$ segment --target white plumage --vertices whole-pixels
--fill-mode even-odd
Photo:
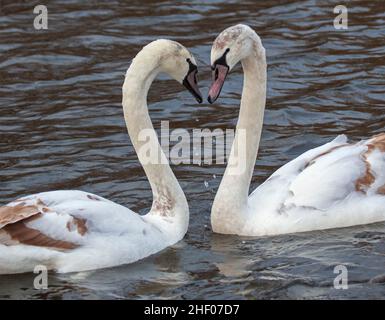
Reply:
[[[331,142],[317,148],[310,150],[282,167],[252,193],[248,200],[249,221],[241,232],[243,234],[269,235],[352,226],[371,223],[385,220],[385,193],[382,193],[380,188],[385,185],[385,153],[375,149],[365,160],[364,156],[368,149],[369,140],[349,145],[345,136],[340,136]],[[370,166],[371,173],[375,179],[371,184],[359,184],[360,179],[367,176],[367,170]]]

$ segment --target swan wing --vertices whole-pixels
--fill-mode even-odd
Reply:
[[[260,220],[267,213],[275,222],[274,217],[278,217],[276,225],[286,223],[279,228],[292,232],[302,231],[369,223],[385,219],[385,134],[381,134],[370,139],[353,144],[348,144],[345,136],[340,136],[331,142],[317,148],[310,150],[277,170],[271,177],[250,195],[249,204],[252,212],[265,212],[260,214]]]
[[[23,244],[60,250],[71,250],[87,244],[87,239],[100,233],[109,234],[137,233],[144,221],[139,215],[126,208],[101,197],[86,192],[72,191],[55,191],[37,194],[18,199],[0,208],[0,244],[11,246]]]
[[[346,136],[342,135],[332,141],[326,144],[308,151],[286,164],[273,173],[266,181],[253,191],[249,198],[249,205],[253,206],[258,204],[263,203],[267,210],[278,210],[281,205],[290,197],[292,196],[293,188],[296,184],[296,179],[307,175],[312,163],[316,160],[322,160],[322,157],[348,145]],[[311,193],[307,189],[306,194]],[[313,185],[317,181],[312,181]]]

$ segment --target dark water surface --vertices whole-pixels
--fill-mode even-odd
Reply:
[[[49,30],[34,31],[32,10],[37,1],[1,1],[0,30],[0,205],[23,195],[58,189],[79,189],[95,193],[144,213],[151,207],[151,190],[127,136],[121,105],[121,90],[124,74],[133,56],[149,41],[159,38],[178,40],[192,51],[198,60],[202,91],[206,96],[210,80],[209,55],[213,38],[225,28],[240,22],[250,24],[260,35],[268,54],[268,98],[261,148],[252,183],[252,190],[279,167],[308,149],[329,141],[338,134],[345,133],[354,141],[385,131],[385,1],[349,1],[349,30],[335,30],[333,9],[340,1],[187,1],[175,6],[174,1],[64,1],[49,1]],[[183,242],[135,264],[91,272],[50,276],[50,287],[46,292],[32,289],[33,275],[0,276],[0,298],[31,298],[35,299],[156,298],[168,299],[223,298],[249,299],[290,298],[298,299],[385,298],[385,284],[371,279],[385,274],[385,224],[263,238],[243,238],[213,234],[210,229],[210,207],[225,166],[178,165],[173,168],[189,200],[191,217],[189,231]],[[228,78],[218,103],[198,105],[179,84],[164,77],[153,85],[149,98],[151,117],[158,130],[162,120],[170,120],[170,128],[235,128],[242,83],[242,71],[238,67]],[[344,263],[349,271],[349,290],[333,289],[334,267]]]

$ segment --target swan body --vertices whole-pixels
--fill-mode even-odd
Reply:
[[[187,231],[189,216],[188,205],[184,194],[161,150],[157,139],[151,140],[150,149],[161,156],[163,161],[159,163],[148,161],[141,152],[144,143],[139,137],[144,129],[156,136],[148,114],[146,99],[148,90],[153,80],[159,72],[166,72],[176,80],[186,85],[198,99],[200,94],[196,82],[196,67],[194,57],[181,45],[173,41],[165,40],[157,40],[144,47],[135,58],[127,72],[123,87],[123,109],[129,135],[150,183],[153,194],[153,203],[150,212],[142,217],[125,207],[96,195],[87,192],[70,190],[45,192],[20,198],[0,208],[0,274],[20,273],[33,271],[36,265],[43,265],[58,272],[70,272],[96,269],[131,263],[155,253],[181,240]]]
[[[215,40],[212,51],[212,67],[215,72],[213,84],[209,92],[209,101],[213,102],[217,99],[228,72],[240,60],[245,74],[240,113],[233,146],[230,154],[229,163],[236,157],[235,148],[247,150],[244,156],[245,164],[243,170],[232,172],[228,164],[213,204],[211,214],[211,221],[214,232],[250,236],[264,236],[352,226],[385,221],[385,134],[380,134],[370,139],[353,144],[348,143],[344,135],[339,136],[329,143],[308,151],[285,165],[274,173],[249,196],[249,188],[260,140],[266,96],[266,66],[265,51],[257,34],[246,25],[238,25],[227,29]],[[241,130],[246,132],[245,136],[240,135]]]
[[[248,212],[252,213],[249,220],[240,231],[240,234],[254,234],[257,226],[258,235],[269,235],[352,226],[377,222],[385,220],[385,135],[354,144],[348,144],[345,136],[339,136],[331,142],[317,148],[310,150],[282,167],[248,197]],[[378,147],[371,151],[371,146],[375,146],[377,143]]]
[[[32,271],[36,265],[44,265],[49,269],[54,269],[60,272],[68,272],[95,269],[133,262],[157,252],[179,241],[184,235],[185,230],[178,230],[175,226],[175,221],[154,214],[141,216],[125,207],[103,198],[86,192],[69,190],[40,193],[22,198],[7,205],[23,215],[12,215],[16,221],[4,226],[0,230],[0,273],[18,273]]]

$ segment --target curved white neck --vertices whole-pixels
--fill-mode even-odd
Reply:
[[[226,225],[227,223],[234,224],[234,216],[244,214],[247,210],[247,201],[249,193],[249,188],[257,156],[263,123],[263,119],[266,99],[266,83],[267,79],[266,70],[266,59],[264,54],[257,57],[257,53],[253,52],[251,55],[241,61],[244,73],[244,80],[240,110],[235,136],[225,172],[214,201],[212,212],[212,219],[222,219],[221,224]],[[230,164],[238,163],[236,171]]]
[[[181,218],[184,224],[188,224],[188,207],[186,198],[161,148],[155,131],[148,113],[147,100],[148,91],[153,81],[159,72],[158,61],[156,57],[151,57],[148,52],[140,52],[135,58],[127,72],[123,87],[123,100],[122,102],[125,120],[129,135],[135,150],[147,176],[153,193],[153,202],[150,214],[168,217]],[[151,159],[147,156],[150,152]]]

